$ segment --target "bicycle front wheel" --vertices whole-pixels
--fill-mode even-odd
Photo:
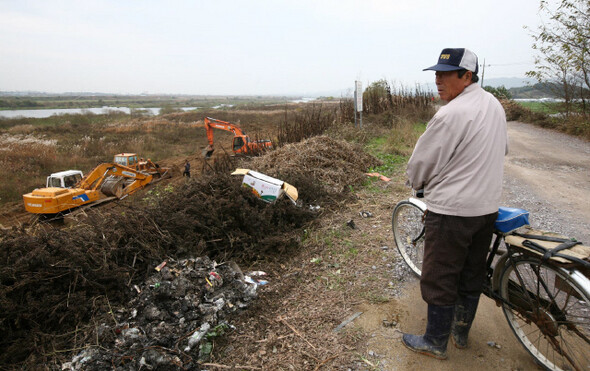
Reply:
[[[421,275],[423,258],[424,256],[424,214],[423,210],[414,204],[408,201],[400,201],[394,209],[392,219],[392,228],[395,241],[397,248],[405,262],[419,278]]]
[[[532,257],[518,257],[508,262],[501,277],[500,293],[504,301],[502,308],[512,330],[521,343],[534,358],[547,370],[590,370],[590,297],[588,285],[572,278],[572,273],[562,268],[544,264],[539,259]]]

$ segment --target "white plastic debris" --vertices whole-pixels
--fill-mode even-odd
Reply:
[[[210,329],[210,325],[207,321],[201,325],[201,326],[199,330],[194,332],[189,338],[187,347],[185,347],[184,351],[189,352],[195,345],[199,343],[209,330]]]

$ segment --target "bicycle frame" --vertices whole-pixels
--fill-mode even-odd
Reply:
[[[506,244],[507,250],[500,255],[498,253],[500,243],[504,238],[506,234],[496,231],[494,233],[494,242],[488,254],[486,263],[487,277],[484,286],[484,294],[493,299],[499,304],[506,303],[504,299],[500,297],[499,293],[500,287],[500,277],[505,268],[506,264],[510,264],[511,260],[520,251],[510,245]],[[565,273],[574,281],[588,292],[590,292],[590,280],[578,270],[572,269],[560,268],[561,271]],[[492,264],[495,256],[501,255],[493,268]],[[552,263],[551,265],[555,267]]]
[[[487,296],[495,300],[498,305],[507,302],[499,295],[500,285],[500,277],[507,263],[510,263],[510,259],[520,252],[506,243],[507,250],[501,254],[498,253],[500,244],[509,233],[504,233],[494,230],[494,240],[486,261],[486,280],[484,284],[484,289],[483,293]],[[590,292],[590,280],[578,270],[574,269],[569,270],[564,268],[560,268],[574,281],[588,292]],[[420,208],[423,212],[427,212],[427,205],[422,201],[413,197],[409,197],[408,201]],[[412,241],[414,243],[424,237],[424,228],[421,233]],[[494,267],[492,267],[493,261],[497,255],[501,255]]]
[[[521,209],[501,207],[495,225],[493,242],[486,259],[486,272],[482,293],[496,302],[502,309],[513,332],[527,351],[546,369],[574,370],[586,370],[590,364],[590,280],[588,276],[590,263],[560,252],[568,247],[563,238],[546,239],[537,235],[518,232],[519,228],[528,224],[528,212]],[[392,229],[399,252],[414,274],[420,278],[424,244],[422,240],[425,234],[424,220],[427,210],[426,203],[411,197],[399,202],[394,209],[392,219]],[[561,243],[557,248],[548,249],[535,243],[535,239]],[[507,236],[527,237],[517,244],[510,244]]]
[[[484,294],[493,299],[499,304],[504,301],[499,294],[500,285],[499,280],[500,276],[504,269],[506,263],[512,254],[509,247],[507,247],[507,251],[502,254],[493,268],[492,265],[494,258],[498,253],[500,243],[504,236],[498,232],[494,232],[495,239],[486,261],[486,280],[484,286]]]

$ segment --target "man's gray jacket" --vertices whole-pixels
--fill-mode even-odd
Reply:
[[[426,203],[429,209],[440,214],[463,216],[479,216],[493,213],[498,210],[501,199],[504,155],[508,153],[507,130],[505,112],[496,98],[473,82],[463,90],[460,94],[438,110],[427,126],[426,130],[419,139],[408,164],[407,171],[409,185],[415,190],[424,189]]]

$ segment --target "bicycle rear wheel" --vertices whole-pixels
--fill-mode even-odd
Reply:
[[[401,201],[395,206],[392,217],[392,229],[397,248],[405,262],[410,267],[414,274],[421,277],[422,263],[424,255],[424,213],[422,209],[408,201]]]
[[[537,258],[524,256],[509,260],[501,276],[500,293],[505,301],[502,308],[512,330],[521,343],[534,358],[544,367],[549,370],[590,370],[590,291],[588,280],[578,272],[574,274],[561,268],[544,264]]]

